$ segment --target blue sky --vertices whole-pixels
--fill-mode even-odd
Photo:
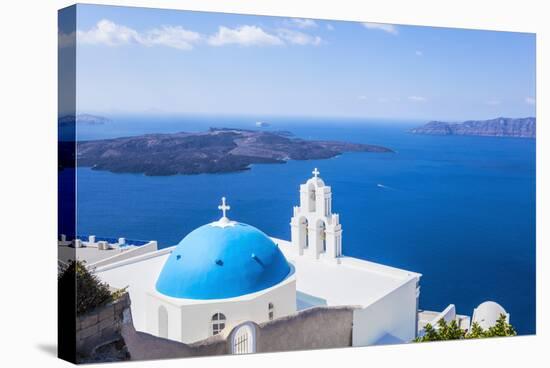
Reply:
[[[535,34],[454,29],[352,22],[312,20],[90,5],[79,5],[77,15],[77,111],[106,114],[123,113],[197,113],[220,114],[333,116],[375,118],[460,120],[490,118],[500,116],[522,117],[535,115]]]

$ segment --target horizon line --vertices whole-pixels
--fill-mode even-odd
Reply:
[[[167,117],[190,116],[221,117],[249,117],[255,119],[260,119],[268,117],[273,118],[295,118],[318,119],[330,119],[369,120],[395,120],[416,122],[421,121],[463,122],[474,120],[513,119],[522,119],[531,118],[536,119],[536,114],[530,115],[513,116],[499,115],[489,117],[477,118],[462,118],[464,119],[450,118],[416,117],[400,117],[378,116],[342,115],[324,115],[302,114],[288,114],[266,113],[249,113],[245,112],[241,113],[225,112],[204,112],[150,111],[117,111],[111,112],[95,110],[90,109],[76,112],[62,114],[58,112],[58,119],[64,117],[74,115],[93,115],[105,117],[114,116],[163,116]]]

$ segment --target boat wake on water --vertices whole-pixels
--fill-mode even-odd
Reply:
[[[383,189],[396,190],[395,188],[388,186],[378,183],[377,186],[378,187]]]

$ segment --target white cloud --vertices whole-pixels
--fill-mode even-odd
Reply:
[[[164,26],[160,28],[155,28],[141,33],[131,28],[118,24],[106,19],[100,21],[88,31],[77,30],[77,38],[79,43],[96,45],[101,44],[109,46],[119,46],[133,43],[145,46],[163,46],[185,50],[193,49],[193,44],[198,42],[201,38],[200,34],[192,31],[186,30],[179,26]]]
[[[416,102],[424,102],[428,100],[426,98],[421,96],[417,96],[413,95],[414,96],[410,96],[407,98],[411,101]]]
[[[393,25],[389,24],[375,23],[365,22],[361,24],[366,28],[369,29],[380,30],[391,34],[396,35],[399,33],[397,27]]]
[[[194,44],[201,40],[201,36],[199,33],[187,30],[179,26],[163,26],[162,28],[158,28],[147,31],[144,35],[140,35],[139,42],[147,46],[154,46],[156,45],[169,47],[178,49],[187,50],[192,49]]]
[[[361,95],[357,97],[359,98],[357,99],[364,101],[368,99],[367,96],[363,95]]]
[[[213,46],[221,46],[231,44],[235,44],[243,46],[253,46],[276,45],[281,45],[285,43],[278,37],[268,33],[259,27],[255,26],[244,25],[233,29],[228,28],[224,26],[220,26],[217,33],[209,37],[208,43]]]
[[[491,99],[493,100],[489,100],[485,103],[488,105],[497,106],[495,105],[500,105],[501,103],[501,101],[496,99]]]
[[[536,103],[536,99],[533,97],[525,97],[524,101],[526,101],[524,102],[530,105],[535,105]]]
[[[423,52],[419,50],[416,50],[415,53],[416,56],[423,56]]]
[[[274,33],[270,33],[257,26],[251,25],[244,25],[234,28],[219,26],[218,31],[210,36],[205,35],[177,26],[167,25],[143,31],[138,31],[129,27],[115,23],[107,19],[103,19],[91,28],[87,30],[77,30],[76,35],[77,43],[92,45],[104,45],[113,47],[131,44],[141,45],[146,47],[161,46],[183,50],[190,50],[197,44],[206,44],[212,46],[234,45],[247,46],[275,46],[288,44],[301,45],[318,45],[322,43],[322,39],[317,36],[286,28],[280,29]],[[74,43],[74,35],[58,34],[60,47],[67,47]],[[303,24],[312,24],[306,19],[296,19]]]
[[[317,45],[321,44],[322,40],[319,36],[314,36],[301,32],[285,29],[279,29],[278,32],[278,36],[288,42],[292,44],[301,45],[313,45],[317,46]]]
[[[329,23],[327,24],[326,25],[327,30],[332,31],[335,29],[333,25]]]
[[[86,44],[103,44],[109,46],[117,46],[130,43],[136,41],[139,37],[138,32],[128,27],[120,25],[106,19],[102,19],[93,27],[87,31],[77,30],[77,39],[79,43]]]
[[[291,18],[291,20],[292,24],[299,28],[313,28],[317,27],[317,23],[315,21],[311,19]]]

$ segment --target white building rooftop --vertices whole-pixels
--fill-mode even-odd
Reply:
[[[343,305],[354,305],[367,306],[380,299],[414,278],[420,278],[420,274],[350,257],[340,256],[337,263],[334,259],[323,259],[315,260],[309,257],[299,256],[298,251],[290,242],[281,239],[271,238],[276,242],[288,261],[294,264],[296,269],[298,309],[303,309],[311,306],[320,305],[336,306]]]
[[[367,306],[382,298],[414,278],[419,278],[420,274],[378,264],[345,256],[339,258],[339,264],[334,260],[314,260],[308,257],[300,257],[289,241],[273,238],[289,262],[295,266],[297,285],[297,309],[302,310],[310,307],[322,305],[333,306],[348,305]],[[174,246],[156,251],[150,252],[117,262],[110,263],[96,269],[97,274],[114,288],[121,288],[129,286],[129,291],[133,304],[142,304],[147,293],[154,289],[159,273],[171,252],[176,248]],[[134,314],[133,318],[137,329],[142,330],[145,325],[145,315]]]
[[[85,261],[89,265],[90,265],[102,260],[107,259],[120,253],[124,251],[122,249],[116,248],[101,250],[96,247],[86,247],[76,248],[65,246],[59,246],[58,251],[59,259],[66,262],[75,258],[80,261]]]
[[[151,252],[156,251],[158,247],[156,241],[150,241],[144,244],[137,245],[121,243],[109,243],[105,241],[96,241],[93,236],[87,241],[80,241],[76,242],[63,240],[58,242],[58,261],[66,264],[70,261],[75,260],[84,261],[88,267],[100,267],[108,264],[117,262],[134,257],[138,255]]]

